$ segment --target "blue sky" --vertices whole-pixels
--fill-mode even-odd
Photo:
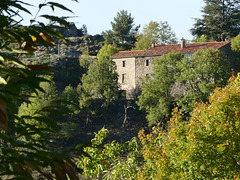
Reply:
[[[84,23],[87,27],[88,33],[94,35],[99,34],[103,31],[111,29],[111,21],[113,21],[119,11],[123,10],[127,10],[131,15],[134,19],[134,25],[141,25],[140,29],[151,21],[167,21],[172,28],[173,31],[175,32],[178,39],[184,38],[188,40],[192,40],[193,38],[189,31],[193,26],[194,22],[194,18],[201,18],[202,15],[201,10],[204,5],[203,0],[100,0],[79,0],[79,3],[69,0],[59,0],[55,2],[63,4],[74,12],[74,14],[69,13],[57,10],[56,9],[55,13],[60,16],[78,16],[71,19],[76,25],[79,29]],[[43,0],[24,0],[24,2],[34,3],[36,5],[45,1]],[[49,14],[51,10],[50,8],[44,8],[40,13],[44,14]],[[23,16],[26,20],[23,24],[28,24],[31,17],[27,16]],[[37,7],[28,8],[35,15],[37,11]]]

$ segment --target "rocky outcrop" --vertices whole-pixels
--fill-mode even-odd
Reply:
[[[89,35],[85,35],[87,36],[77,37],[71,37],[65,38],[69,41],[68,42],[56,41],[56,45],[47,49],[44,47],[38,47],[39,51],[34,52],[33,56],[28,56],[22,57],[22,60],[28,63],[28,64],[37,63],[51,62],[52,65],[59,64],[66,59],[70,58],[71,59],[76,58],[77,60],[88,47],[89,49],[89,55],[92,56],[96,56],[99,51],[103,45],[104,39],[101,35],[93,35],[95,36]]]
[[[78,37],[83,36],[83,30],[81,29],[77,29],[76,25],[74,23],[68,28],[59,28],[57,31],[61,33],[64,37]]]

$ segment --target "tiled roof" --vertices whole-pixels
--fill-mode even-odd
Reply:
[[[185,44],[185,48],[181,49],[181,44],[177,44],[159,45],[154,45],[156,46],[145,50],[139,50],[125,51],[121,51],[113,55],[112,58],[134,57],[151,56],[158,55],[167,54],[173,51],[177,52],[178,53],[192,53],[196,51],[204,48],[208,48],[219,49],[228,44],[230,44],[230,41],[223,41],[221,42],[211,42],[193,43],[187,43]]]

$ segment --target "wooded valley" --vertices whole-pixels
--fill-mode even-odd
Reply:
[[[140,30],[140,26],[135,24],[130,12],[123,10],[119,12],[111,23],[112,29],[104,31],[101,35],[89,35],[85,24],[80,30],[66,18],[46,14],[40,15],[36,13],[29,26],[23,26],[20,19],[24,19],[21,13],[31,14],[28,9],[29,4],[14,0],[1,0],[0,5],[0,118],[0,179],[55,179],[59,180],[76,179],[240,179],[239,166],[240,116],[240,3],[236,0],[221,0],[217,1],[205,0],[202,19],[196,19],[194,26],[190,31],[195,38],[190,42],[179,44],[176,36],[167,21],[151,21]],[[123,51],[137,54],[147,49],[153,50],[161,46],[167,47],[171,44],[183,48],[193,45],[199,47],[201,43],[207,45],[212,42],[226,42],[226,53],[225,46],[205,48],[185,53],[171,51],[153,59],[153,74],[139,78],[136,88],[132,89],[130,99],[124,88],[126,84],[126,74],[118,74],[119,68],[113,59],[115,54]],[[43,4],[39,4],[39,11],[47,7],[73,12],[63,4],[46,0]],[[127,57],[120,66],[127,68]],[[47,19],[49,23],[40,22],[39,17]],[[139,57],[147,57],[146,66],[151,62],[147,55]]]

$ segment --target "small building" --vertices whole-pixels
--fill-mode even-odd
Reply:
[[[218,49],[223,52],[225,52],[227,57],[230,61],[231,66],[234,67],[237,65],[239,66],[238,61],[231,59],[231,45],[230,41],[216,42],[212,42],[190,43],[186,43],[184,39],[182,39],[180,44],[176,44],[160,45],[153,43],[151,48],[144,50],[121,51],[117,53],[112,56],[113,61],[115,61],[117,67],[117,71],[119,75],[119,82],[121,90],[125,90],[127,98],[132,98],[131,96],[132,92],[134,92],[138,86],[139,78],[142,78],[146,76],[154,77],[153,67],[155,59],[159,59],[163,54],[167,54],[173,51],[177,53],[181,53],[189,58],[190,58],[193,53],[201,49],[205,48],[209,48]]]

